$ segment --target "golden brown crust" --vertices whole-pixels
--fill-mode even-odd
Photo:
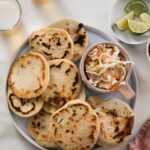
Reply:
[[[73,42],[68,33],[64,30],[56,28],[45,28],[36,31],[31,34],[29,38],[29,44],[31,48],[31,50],[36,51],[42,54],[48,61],[50,60],[59,59],[63,59],[63,58],[72,60],[74,46]]]
[[[46,90],[42,95],[42,96],[46,102],[50,103],[46,105],[52,105],[55,109],[56,110],[61,107],[67,102],[71,100],[76,98],[79,95],[81,87],[81,78],[79,72],[79,71],[76,65],[70,61],[66,59],[56,59],[58,60],[53,60],[49,62],[50,72],[51,81],[50,81],[48,86]]]
[[[81,99],[81,100],[85,101],[86,99],[85,87],[84,83],[82,83],[80,92],[77,98],[77,99]]]
[[[35,140],[38,144],[44,147],[49,148],[53,148],[57,147],[57,146],[54,141],[51,135],[50,129],[51,130],[49,127],[50,119],[51,115],[50,114],[43,111],[42,111],[40,112],[36,115],[30,118],[29,117],[28,124],[28,129],[30,134]]]
[[[68,32],[72,39],[74,43],[74,52],[72,60],[75,61],[79,60],[88,44],[88,35],[85,29],[83,24],[75,20],[67,19],[62,19],[64,20],[60,20],[50,25],[49,27],[55,27],[63,29]]]
[[[51,121],[50,126],[52,130],[51,131],[53,137],[56,143],[61,147],[66,150],[81,150],[81,149],[85,150],[89,150],[93,147],[97,140],[99,133],[99,123],[98,118],[96,114],[92,109],[89,104],[83,101],[79,100],[73,100],[69,102],[63,107],[54,113],[51,117]]]
[[[40,97],[38,97],[30,99],[24,99],[17,97],[9,88],[8,92],[8,96],[7,97],[9,106],[12,111],[16,114],[21,117],[30,117],[36,114],[42,109],[44,102],[42,98]]]
[[[115,98],[112,98],[108,100],[104,100],[104,101],[99,103],[95,108],[95,110],[99,118],[100,126],[100,130],[99,137],[97,143],[98,144],[104,147],[109,147],[116,146],[125,141],[131,133],[131,132],[133,128],[134,119],[134,115],[132,110],[129,105],[124,102],[120,100]],[[101,102],[101,97],[100,100]]]
[[[49,80],[49,68],[48,63],[44,57],[40,54],[36,52],[30,52],[25,55],[20,56],[14,63],[11,68],[8,79],[8,84],[13,92],[14,93],[19,97],[24,98],[31,98],[36,97],[42,94],[47,87]]]

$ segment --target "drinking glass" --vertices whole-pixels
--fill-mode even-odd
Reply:
[[[0,31],[4,32],[5,31],[9,32],[10,30],[10,32],[16,28],[19,24],[21,20],[22,12],[20,4],[19,4],[18,0],[0,0]]]

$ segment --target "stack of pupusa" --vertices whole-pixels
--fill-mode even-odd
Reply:
[[[44,103],[40,96],[46,89],[48,85],[49,81],[49,68],[48,63],[44,57],[40,54],[35,52],[30,52],[26,54],[19,57],[14,63],[11,68],[8,79],[8,101],[9,105],[13,112],[22,117],[29,117],[39,112],[43,106]]]
[[[32,33],[29,38],[30,51],[26,54],[18,58],[11,68],[8,80],[8,102],[12,111],[21,117],[29,117],[28,122],[28,129],[30,134],[37,143],[42,146],[48,148],[53,148],[60,147],[66,150],[89,150],[93,148],[96,143],[104,147],[116,146],[126,140],[132,129],[133,121],[133,113],[130,107],[126,104],[118,100],[101,101],[101,98],[89,97],[85,103],[85,92],[84,85],[82,84],[79,71],[77,67],[71,60],[76,61],[82,56],[82,53],[87,44],[87,34],[82,24],[71,20],[61,20],[47,28],[41,29]],[[59,26],[62,29],[58,29]],[[56,27],[58,28],[51,28]]]
[[[75,99],[78,96],[81,89],[81,80],[79,71],[75,64],[70,61],[78,61],[81,57],[85,48],[87,47],[88,41],[88,36],[83,24],[77,21],[68,19],[64,19],[66,20],[61,20],[54,23],[48,27],[34,32],[30,35],[29,40],[29,44],[31,48],[31,51],[35,51],[40,53],[41,54],[45,57],[49,64],[50,70],[50,81],[46,91],[42,94],[42,96],[45,102],[43,109],[47,112],[52,113],[62,106],[69,100]],[[84,89],[82,90],[84,94]]]
[[[35,138],[40,145],[52,147],[60,147],[65,150],[90,150],[97,144],[103,147],[112,147],[117,146],[125,141],[131,133],[133,127],[134,119],[134,115],[132,110],[130,106],[120,100],[114,98],[107,100],[103,100],[99,97],[92,96],[87,99],[87,102],[80,99],[73,100],[68,102],[64,106],[53,113],[51,117],[49,117],[48,113],[44,112],[44,111],[37,115],[29,119],[28,127],[31,135]],[[45,130],[44,126],[45,127],[49,130]]]
[[[79,97],[82,97],[82,100],[85,100],[85,93],[84,86],[81,82],[80,74],[77,66],[70,60],[79,60],[82,55],[83,50],[86,48],[88,39],[87,34],[82,24],[76,21],[70,20],[62,20],[64,24],[66,21],[67,29],[72,30],[73,38],[76,37],[73,41],[71,36],[63,29],[49,27],[38,30],[32,33],[29,38],[29,43],[30,49],[28,53],[21,56],[15,61],[11,68],[10,73],[8,79],[8,103],[12,111],[19,116],[23,118],[29,117],[29,131],[32,137],[42,146],[50,148],[56,146],[51,138],[48,127],[48,120],[52,114],[54,112],[68,102]],[[78,52],[80,54],[74,54]]]
[[[134,121],[134,115],[132,110],[129,105],[116,98],[112,98],[108,100],[103,100],[99,97],[91,96],[86,100],[88,101],[74,100],[69,102],[61,108],[52,114],[51,118],[50,125],[51,134],[56,144],[65,150],[90,150],[97,144],[103,147],[112,147],[117,146],[126,140],[131,133],[133,127]]]

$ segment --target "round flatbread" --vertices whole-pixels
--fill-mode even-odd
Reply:
[[[47,101],[49,102],[44,102],[43,110],[47,112],[52,114],[53,113],[63,106],[65,103],[65,101]],[[86,100],[85,88],[84,84],[82,84],[80,92],[78,97],[76,98],[84,101]]]
[[[67,103],[67,104],[57,111],[52,115],[50,125],[52,136],[57,144],[62,148],[66,150],[88,150],[92,149],[92,148],[96,142],[98,137],[100,128],[99,127],[99,120],[95,112],[90,106],[89,104],[83,101],[79,100],[74,100]]]
[[[42,98],[40,97],[38,97],[30,99],[24,99],[17,97],[9,88],[8,93],[8,103],[11,110],[17,115],[21,117],[30,117],[36,114],[42,109],[44,102]]]
[[[48,63],[44,57],[40,54],[36,52],[30,52],[25,55],[20,56],[14,63],[11,68],[8,79],[8,84],[15,95],[16,95],[21,98],[32,98],[37,97],[43,93],[46,89],[48,85],[50,77],[49,74],[49,67]]]
[[[111,99],[103,102],[98,105],[97,106],[95,110],[99,118],[100,126],[100,130],[99,137],[97,143],[98,144],[104,147],[109,147],[116,146],[120,144],[126,140],[131,133],[133,127],[134,121],[134,115],[132,110],[129,105],[122,101],[118,99],[114,98]]]
[[[73,56],[73,52],[74,46],[73,42],[69,34],[64,30],[56,28],[45,28],[36,31],[31,34],[29,38],[29,44],[32,50],[40,53],[48,60],[61,59],[66,58],[64,59],[69,59],[71,60]]]
[[[78,99],[80,99],[84,101],[86,100],[86,96],[85,89],[85,85],[82,83],[81,89],[79,94],[77,98]]]
[[[62,107],[65,103],[66,105],[66,102],[62,100],[51,100],[47,102],[44,102],[43,110],[48,113],[51,113],[52,114]]]
[[[46,102],[50,101],[57,104],[59,103],[64,104],[68,101],[74,99],[79,95],[81,86],[81,80],[80,76],[79,71],[76,65],[70,61],[66,59],[56,59],[58,60],[53,60],[49,62],[50,74],[51,81],[50,81],[48,86],[46,90],[42,95],[42,96]]]
[[[28,124],[28,129],[30,134],[37,143],[42,146],[48,148],[53,148],[57,147],[57,146],[54,141],[51,134],[51,129],[49,124],[50,124],[51,115],[50,114],[43,111],[40,112],[36,115],[30,118],[29,117]]]
[[[67,19],[63,19],[65,20],[61,20],[54,23],[49,26],[50,27],[55,27],[63,29],[69,33],[74,43],[74,52],[72,60],[75,61],[79,60],[81,57],[85,48],[87,47],[88,43],[88,35],[85,29],[83,24],[75,20]]]

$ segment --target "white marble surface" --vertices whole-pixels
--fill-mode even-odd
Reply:
[[[0,34],[0,150],[36,150],[36,148],[29,143],[21,136],[18,133],[12,125],[6,108],[5,95],[4,91],[6,78],[6,72],[7,68],[10,64],[10,60],[13,55],[22,44],[31,32],[38,28],[43,27],[47,25],[56,20],[63,18],[71,18],[79,20],[84,23],[95,27],[109,34],[111,34],[108,23],[109,12],[115,0],[54,0],[49,0],[49,3],[46,5],[37,5],[31,0],[19,0],[23,11],[22,24],[22,30],[19,30],[16,34],[9,36],[4,35]],[[150,72],[149,68],[150,64],[146,56],[146,43],[141,45],[135,46],[128,45],[121,43],[126,48],[135,64],[138,80],[139,85],[137,99],[134,111],[135,113],[135,123],[133,133],[130,140],[134,137],[143,123],[150,115],[150,98],[149,100],[150,92],[149,94],[150,86]],[[126,143],[115,149],[116,150],[126,150]]]

